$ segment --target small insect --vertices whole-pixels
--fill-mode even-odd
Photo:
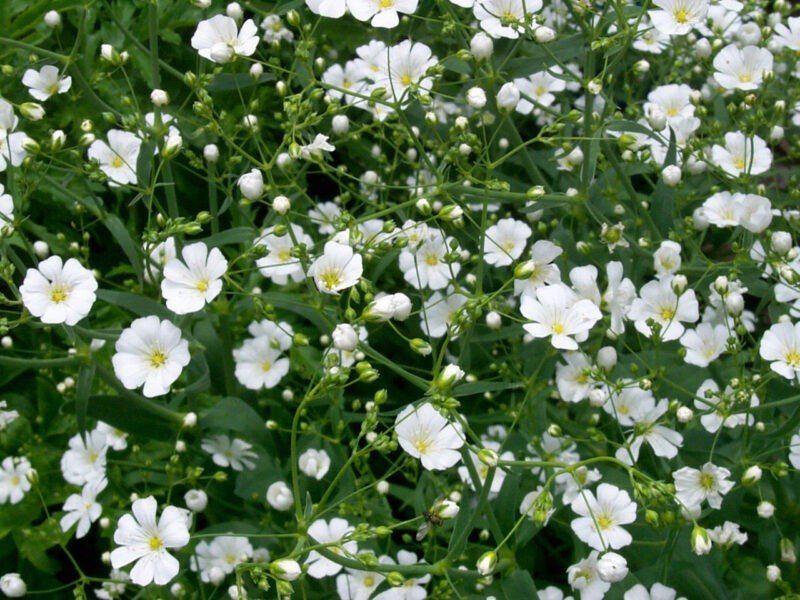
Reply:
[[[433,512],[425,510],[427,511],[423,511],[424,522],[419,526],[416,536],[416,541],[422,542],[427,535],[434,526],[439,526],[443,524],[443,519]]]

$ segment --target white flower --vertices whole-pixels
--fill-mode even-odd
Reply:
[[[421,600],[427,597],[427,592],[424,586],[431,578],[430,573],[420,577],[407,577],[401,587],[391,588],[376,595],[371,600]],[[420,560],[415,553],[404,550],[399,550],[397,554],[397,563],[391,557],[383,555],[379,559],[379,563],[385,565],[392,565],[396,564],[409,566],[412,565],[418,565],[426,561]]]
[[[308,144],[300,146],[300,157],[305,160],[309,160],[321,157],[323,152],[331,152],[335,150],[334,146],[328,142],[329,136],[317,133],[312,142]]]
[[[0,183],[0,233],[9,234],[13,232],[14,210],[14,204],[13,199],[10,194],[5,193],[5,187]],[[45,257],[48,254],[46,253],[41,258]],[[36,249],[35,244],[33,249]]]
[[[733,193],[723,191],[714,194],[705,200],[701,208],[704,216],[709,223],[722,228],[740,226],[755,233],[759,233],[768,227],[772,220],[772,207],[770,201],[765,197],[753,194]]]
[[[640,288],[640,297],[634,300],[628,314],[628,319],[633,320],[637,331],[650,338],[653,333],[647,321],[651,319],[661,326],[660,337],[663,341],[678,339],[683,333],[685,329],[682,322],[696,322],[699,318],[699,305],[693,290],[689,289],[679,296],[674,293],[669,279],[651,281]]]
[[[410,244],[404,248],[399,256],[399,266],[404,275],[404,279],[417,289],[428,288],[432,290],[439,290],[448,286],[451,280],[457,276],[461,269],[461,264],[457,262],[448,262],[448,255],[451,251],[450,246],[452,239],[446,236],[439,229],[432,229],[416,244]]]
[[[556,368],[556,382],[559,395],[565,402],[578,402],[588,397],[589,393],[594,388],[595,382],[587,373],[593,367],[587,356],[580,352],[566,352],[561,355],[567,364],[557,363]]]
[[[523,295],[520,310],[523,316],[533,322],[522,326],[534,338],[550,338],[552,345],[556,348],[566,350],[578,350],[577,340],[584,341],[594,324],[602,318],[600,310],[591,300],[579,299],[575,293],[562,283],[536,288],[535,296]]]
[[[168,393],[171,385],[177,380],[183,369],[190,361],[188,342],[181,337],[181,330],[167,320],[162,321],[155,315],[134,320],[121,334],[115,345],[116,353],[112,358],[115,374],[127,389],[135,389],[143,385],[143,396],[152,397]]]
[[[649,591],[644,585],[640,584],[635,585],[625,593],[623,600],[675,600],[677,595],[675,590],[660,583],[654,583]],[[684,596],[676,599],[678,600],[687,600]]]
[[[13,106],[7,101],[0,97],[0,172],[5,171],[9,165],[16,167],[20,166],[26,154],[24,147],[25,142],[30,138],[23,132],[14,132],[19,119],[14,114]]]
[[[0,432],[4,430],[15,420],[19,417],[18,411],[14,410],[5,410],[7,407],[7,401],[3,400],[0,403]]]
[[[771,326],[764,334],[761,340],[759,351],[760,355],[764,360],[771,361],[770,366],[772,370],[788,379],[796,379],[800,382],[800,322],[794,325],[790,322],[780,322]]]
[[[786,20],[786,23],[779,23],[774,26],[774,39],[781,48],[786,48],[796,51],[800,51],[800,17],[791,17]]]
[[[705,18],[708,8],[708,0],[653,0],[653,5],[661,10],[649,10],[649,15],[656,29],[667,35],[684,35],[690,32],[693,27],[699,25]]]
[[[399,13],[412,14],[417,10],[418,0],[347,0],[347,5],[352,15],[360,21],[369,21],[373,27],[390,28],[396,27],[399,23]]]
[[[340,18],[345,14],[347,7],[346,0],[306,0],[306,4],[313,13],[330,18]]]
[[[13,572],[9,572],[0,577],[0,589],[6,597],[12,598],[23,597],[27,592],[27,587],[24,581],[18,573]]]
[[[704,464],[701,470],[688,467],[684,467],[674,472],[673,477],[675,484],[676,496],[683,508],[690,511],[699,509],[702,502],[706,500],[711,508],[720,509],[722,502],[722,497],[734,487],[734,482],[727,479],[731,474],[728,469],[716,466],[709,462]]]
[[[190,539],[186,517],[182,510],[173,506],[166,506],[156,522],[157,502],[153,496],[135,501],[132,506],[133,515],[127,514],[120,518],[114,537],[114,542],[121,546],[110,552],[111,564],[116,570],[136,561],[130,574],[132,583],[145,586],[153,582],[158,585],[164,585],[174,578],[180,570],[179,562],[166,549],[180,549],[187,545]]]
[[[507,38],[514,39],[518,38],[520,33],[524,32],[526,26],[531,20],[534,14],[542,8],[542,0],[475,0],[473,11],[475,17],[480,23],[481,28],[493,38]]]
[[[711,152],[712,161],[724,171],[735,178],[743,174],[757,175],[764,173],[770,169],[772,162],[772,154],[765,141],[758,136],[747,137],[743,132],[730,132],[725,135],[725,146],[713,145]]]
[[[212,455],[212,461],[217,465],[224,468],[229,467],[236,471],[240,471],[253,469],[256,466],[254,460],[259,457],[255,452],[251,451],[252,445],[237,438],[232,439],[225,435],[216,435],[209,438],[203,439],[201,445],[202,449]]]
[[[475,472],[477,473],[480,487],[484,485],[489,472],[489,466],[479,459],[478,455],[470,450],[468,453],[469,460]],[[494,497],[500,492],[507,473],[501,468],[496,468],[492,480],[489,492],[490,497]],[[483,444],[485,449],[491,450],[500,460],[514,460],[514,454],[507,450],[498,455],[498,452],[501,447],[500,443],[495,441],[484,441]],[[469,468],[465,464],[456,469],[461,480],[474,490],[476,489],[476,484],[471,475]]]
[[[800,432],[793,435],[790,441],[789,446],[789,453],[788,457],[789,461],[795,469],[800,470]]]
[[[292,42],[294,39],[294,33],[285,26],[280,16],[276,14],[271,14],[264,17],[260,25],[264,32],[263,37],[264,41],[270,44],[282,41]]]
[[[683,443],[683,436],[672,429],[657,423],[668,411],[668,402],[665,398],[655,404],[651,401],[648,405],[639,407],[631,416],[634,426],[634,431],[626,440],[626,447],[619,448],[616,452],[616,459],[631,465],[638,460],[641,445],[645,442],[651,447],[655,455],[670,459],[675,457]]]
[[[747,542],[748,538],[747,533],[741,531],[738,523],[726,521],[721,525],[708,530],[708,534],[713,543],[725,547],[729,547],[734,544],[741,545]]]
[[[164,266],[161,287],[162,294],[169,309],[176,314],[186,314],[198,311],[218,296],[222,289],[222,277],[227,270],[228,262],[218,248],[209,249],[204,242],[198,242],[184,247],[181,253],[183,262],[176,257],[169,260]]]
[[[238,30],[235,19],[222,15],[217,15],[209,19],[199,22],[191,41],[192,48],[196,49],[201,57],[216,63],[222,64],[230,62],[237,56],[250,56],[255,53],[258,42],[258,29],[253,20],[249,19],[242,24],[241,30]]]
[[[418,407],[410,405],[403,409],[396,417],[395,428],[399,443],[403,450],[413,457],[420,459],[423,467],[429,470],[445,470],[456,464],[461,458],[459,450],[464,444],[462,428],[459,423],[451,423],[434,408],[431,404],[426,402]]]
[[[98,284],[92,272],[82,266],[77,259],[70,258],[64,263],[60,256],[52,256],[39,263],[38,269],[28,269],[23,282],[19,289],[24,305],[32,315],[40,318],[43,323],[50,324],[64,323],[73,326],[88,315],[95,301]]]
[[[255,262],[262,275],[269,278],[278,285],[284,285],[290,280],[298,282],[306,278],[302,262],[291,254],[296,247],[303,246],[310,248],[314,245],[311,237],[305,233],[301,227],[295,224],[290,224],[291,231],[287,231],[284,235],[279,236],[274,233],[274,227],[266,228],[254,244],[266,246],[268,253]]]
[[[97,495],[105,489],[107,481],[104,477],[85,484],[80,494],[71,494],[64,503],[63,510],[67,513],[59,520],[62,531],[66,532],[77,523],[75,538],[82,538],[88,533],[92,523],[98,520],[102,512],[102,507],[96,500]]]
[[[323,255],[317,258],[308,269],[308,276],[313,278],[318,289],[324,293],[336,295],[341,291],[357,284],[363,273],[362,258],[360,254],[355,253],[351,247],[331,240],[325,244]]]
[[[271,484],[268,488],[266,494],[266,500],[273,509],[280,511],[286,511],[291,509],[294,505],[294,497],[291,488],[283,481],[278,481]]]
[[[644,111],[646,115],[650,115],[656,109],[660,110],[667,119],[667,123],[671,124],[682,119],[694,117],[695,111],[695,107],[691,100],[693,91],[692,88],[684,84],[670,84],[657,87],[648,93],[647,101],[644,105]]]
[[[740,49],[734,43],[722,49],[714,59],[713,65],[716,70],[714,77],[718,84],[727,90],[738,89],[747,91],[758,89],[763,81],[764,72],[771,72],[773,68],[773,56],[769,50],[752,46],[746,46]]]
[[[571,527],[580,540],[588,544],[596,550],[603,550],[607,548],[618,549],[629,545],[632,541],[632,537],[621,525],[633,523],[636,519],[636,503],[631,500],[627,492],[609,484],[601,483],[597,489],[597,495],[585,489],[571,504],[572,510],[580,516],[571,522]]]
[[[412,304],[410,298],[406,295],[402,293],[380,295],[363,311],[363,317],[368,320],[375,321],[387,321],[392,319],[400,321],[406,320],[409,316],[412,308]]]
[[[602,600],[611,585],[600,578],[597,570],[598,552],[593,549],[588,557],[568,567],[567,572],[568,581],[573,590],[579,590],[581,600]]]
[[[339,555],[352,556],[357,552],[357,543],[353,541],[341,541],[355,530],[346,520],[339,518],[333,518],[328,522],[322,519],[315,520],[308,528],[307,535],[318,544],[332,545],[326,549]],[[308,566],[308,575],[317,579],[335,575],[341,571],[342,566],[324,557],[316,551],[312,550],[305,561]]]
[[[435,338],[444,336],[463,306],[467,301],[467,297],[461,294],[453,293],[444,296],[439,292],[435,292],[423,305],[420,315],[420,327],[424,333],[430,337]]]
[[[322,202],[317,204],[313,208],[308,210],[308,215],[310,220],[318,225],[319,234],[328,235],[337,233],[336,225],[336,221],[341,217],[342,211],[338,205],[332,202]]]
[[[537,105],[547,107],[553,105],[556,100],[555,94],[564,91],[567,83],[564,79],[556,76],[563,75],[562,67],[554,66],[548,70],[536,72],[525,78],[516,78],[513,82],[523,97],[516,106],[516,111],[523,115],[531,114]]]
[[[145,259],[144,274],[144,279],[149,283],[156,281],[161,277],[164,265],[177,256],[176,242],[174,237],[170,237],[152,247],[145,247],[145,253],[148,257]]]
[[[298,459],[298,464],[300,469],[304,474],[317,480],[322,480],[329,470],[331,463],[330,457],[325,450],[318,450],[311,448],[302,453]]]
[[[8,503],[13,504],[19,503],[27,492],[31,490],[31,483],[28,477],[33,471],[30,463],[27,458],[23,457],[20,458],[9,456],[2,460],[0,464],[0,505]]]
[[[624,320],[636,296],[636,290],[634,284],[629,278],[624,278],[623,263],[616,261],[612,261],[607,264],[606,269],[608,284],[606,289],[601,298],[601,307],[610,313],[610,323],[609,332],[619,335],[625,331]]]
[[[526,273],[525,278],[514,280],[514,295],[534,295],[537,288],[547,284],[555,284],[561,282],[559,267],[551,263],[564,251],[549,240],[540,240],[534,243],[531,249],[531,258],[522,265]]]
[[[98,161],[101,171],[109,178],[109,186],[116,187],[127,184],[137,184],[137,163],[142,142],[140,138],[132,133],[112,128],[107,134],[108,142],[101,140],[95,140],[90,146],[88,152],[88,159]]]
[[[69,441],[69,448],[62,457],[61,462],[62,475],[67,482],[81,486],[101,479],[105,476],[106,458],[108,447],[105,434],[96,430],[83,434],[75,434]]]
[[[191,571],[199,571],[201,580],[207,583],[212,579],[211,575],[212,569],[219,569],[224,576],[233,572],[238,565],[250,559],[253,554],[253,548],[246,537],[227,535],[214,538],[211,542],[201,541],[195,549],[195,554],[190,562]]]
[[[662,242],[654,254],[654,266],[658,278],[670,277],[680,269],[681,263],[681,248],[680,244],[667,240]]]
[[[379,64],[379,71],[374,76],[376,88],[385,88],[393,100],[406,102],[409,100],[407,92],[412,86],[416,86],[422,91],[430,91],[433,84],[432,78],[426,75],[427,70],[439,62],[432,54],[431,48],[425,44],[420,42],[413,43],[409,40],[405,40],[383,52]]]
[[[708,323],[700,323],[695,330],[687,330],[680,338],[681,345],[686,349],[685,362],[701,367],[706,367],[720,356],[726,349],[729,335],[728,328],[721,324],[715,325]]]
[[[71,88],[72,78],[68,76],[61,79],[59,69],[51,65],[45,65],[38,71],[31,69],[27,69],[23,75],[22,84],[29,88],[29,92],[32,97],[40,101],[45,101],[55,94],[62,94],[67,92]]]
[[[346,61],[344,67],[338,64],[331,65],[322,75],[322,82],[328,87],[327,96],[336,99],[343,99],[344,103],[359,106],[363,105],[365,101],[361,96],[368,96],[370,92],[370,83],[365,77],[365,71],[361,62],[357,60]]]
[[[521,256],[525,248],[528,239],[532,233],[531,227],[521,221],[513,219],[500,219],[497,223],[486,230],[483,246],[484,260],[487,264],[497,267],[509,265]]]
[[[347,569],[347,573],[339,574],[336,579],[336,587],[340,600],[370,600],[375,589],[384,581],[385,577],[378,572],[364,571]]]
[[[248,389],[257,390],[264,388],[271,389],[278,385],[284,376],[289,372],[290,362],[288,358],[284,357],[281,349],[273,346],[270,337],[257,337],[245,341],[241,347],[232,351],[235,363],[235,375],[238,381]]]

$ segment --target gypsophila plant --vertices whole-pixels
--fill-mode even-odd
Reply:
[[[131,599],[286,598],[360,600],[538,599],[707,600],[800,597],[800,255],[800,18],[787,0],[168,0],[0,0],[0,592],[8,597]]]

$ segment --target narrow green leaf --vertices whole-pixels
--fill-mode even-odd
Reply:
[[[128,310],[139,316],[146,316],[155,315],[161,318],[170,318],[171,314],[165,307],[151,299],[131,293],[102,289],[97,291],[97,297],[101,300]]]
[[[89,399],[95,372],[95,366],[92,362],[91,364],[83,365],[80,370],[78,376],[76,392],[76,414],[78,427],[79,431],[87,431],[86,420]]]
[[[103,223],[125,254],[139,281],[141,281],[143,276],[143,261],[140,252],[139,246],[135,243],[127,229],[117,215],[108,215],[103,219]]]

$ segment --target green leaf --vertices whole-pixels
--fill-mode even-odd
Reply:
[[[264,433],[264,420],[253,408],[241,399],[232,397],[226,397],[220,399],[214,406],[200,413],[199,426],[204,429],[225,429],[248,433]]]
[[[257,235],[257,233],[253,228],[247,227],[237,227],[198,240],[203,242],[210,248],[236,244],[246,243],[250,245]]]
[[[661,142],[662,138],[654,133],[651,129],[637,122],[623,119],[610,120],[606,125],[606,129],[610,131],[636,133],[644,135]]]
[[[124,253],[139,280],[142,281],[143,271],[143,261],[140,252],[140,248],[134,241],[122,221],[115,215],[108,215],[103,219],[103,223],[108,230],[112,235]]]
[[[517,382],[478,382],[474,383],[467,383],[457,386],[453,392],[453,396],[460,397],[481,394],[488,391],[495,392],[510,389],[520,389],[524,387],[524,384]]]
[[[150,176],[155,160],[156,143],[153,139],[142,144],[140,150],[136,166],[137,180],[144,186],[149,186]]]
[[[76,416],[79,431],[87,431],[86,420],[88,404],[95,372],[95,367],[93,363],[81,367],[78,376],[76,392]]]
[[[176,434],[178,427],[178,422],[175,418],[176,414],[159,405],[155,401],[133,402],[128,398],[120,396],[96,395],[89,398],[87,409],[87,414],[92,417],[103,421],[123,431],[150,439],[162,440]]]
[[[501,586],[503,591],[503,597],[511,599],[532,599],[537,597],[537,592],[535,584],[529,572],[525,570],[517,570],[510,577],[503,578]]]
[[[270,292],[263,295],[264,301],[277,307],[297,314],[305,318],[316,326],[322,332],[327,333],[333,329],[333,325],[324,317],[324,312],[306,304],[299,303],[296,296],[290,294],[278,292]]]
[[[165,307],[151,299],[138,295],[130,293],[101,289],[96,294],[98,298],[110,304],[115,305],[130,311],[139,316],[148,316],[155,315],[163,319],[170,318],[171,314]]]
[[[246,89],[274,80],[275,76],[270,73],[263,73],[257,81],[248,73],[239,73],[235,74],[227,73],[221,73],[216,75],[206,89],[211,93],[218,92],[222,92]]]

